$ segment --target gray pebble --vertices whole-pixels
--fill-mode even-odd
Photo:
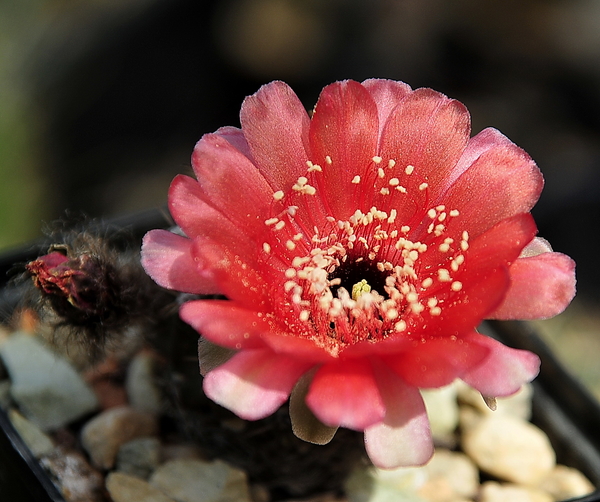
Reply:
[[[144,479],[148,479],[152,473],[158,466],[160,462],[160,454],[161,447],[160,442],[157,438],[149,437],[145,437],[132,440],[122,445],[117,454],[117,470],[123,473],[138,477]]]
[[[220,460],[210,462],[188,459],[180,459],[167,462],[158,468],[151,477],[149,482],[179,502],[251,502],[247,480],[246,473]]]
[[[45,469],[57,480],[58,487],[62,493],[67,502],[104,502],[103,489],[103,476],[96,470],[92,468],[83,456],[77,452],[57,447],[48,455],[41,458],[40,462]]]
[[[51,438],[47,435],[36,425],[21,415],[18,411],[12,409],[8,411],[8,416],[14,428],[19,434],[31,452],[38,458],[44,455],[48,455],[54,449],[55,445]]]
[[[128,406],[121,406],[106,410],[89,421],[82,430],[81,437],[83,446],[90,456],[92,463],[102,469],[110,469],[114,466],[119,447],[135,438],[154,436],[158,429],[157,419],[153,415],[140,412]]]
[[[111,497],[114,502],[176,502],[167,496],[160,490],[154,487],[144,480],[130,475],[119,472],[112,472],[107,476],[106,483],[106,487]]]
[[[127,374],[125,385],[130,405],[139,410],[158,414],[161,410],[161,402],[162,398],[161,393],[155,381],[155,369],[156,359],[150,353],[141,352],[134,357],[130,363]]]
[[[9,372],[12,384],[10,392],[13,399],[19,406],[24,415],[35,423],[43,430],[52,430],[57,429],[95,410],[99,405],[94,393],[70,364],[48,348],[35,336],[22,333],[17,333],[9,337],[0,346],[0,354]]]

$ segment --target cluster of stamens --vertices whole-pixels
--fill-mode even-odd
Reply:
[[[278,191],[273,194],[274,201],[285,203],[285,211],[263,222],[276,237],[264,239],[263,252],[270,256],[273,243],[282,244],[288,261],[283,289],[285,307],[290,315],[284,316],[293,332],[310,337],[332,352],[338,352],[343,346],[366,340],[377,341],[398,333],[409,333],[414,323],[422,323],[425,316],[441,316],[445,305],[463,288],[463,284],[455,278],[464,262],[469,243],[469,232],[454,230],[449,237],[448,226],[459,215],[459,211],[440,205],[430,207],[426,206],[428,185],[424,179],[413,183],[424,205],[418,204],[413,215],[404,222],[398,220],[398,210],[385,205],[386,212],[374,206],[365,212],[358,209],[346,220],[337,220],[330,216],[326,218],[326,224],[309,230],[300,226],[294,217],[303,203],[295,198],[316,196],[319,183],[317,177],[335,161],[327,155],[324,168],[309,161],[306,175],[299,177],[288,192]],[[386,166],[381,157],[372,157],[373,170],[362,176],[370,180],[362,180],[358,173],[352,180],[353,184],[369,183],[364,190],[376,190],[385,197],[395,190],[409,199],[411,190],[401,185],[401,178],[406,180],[418,170],[410,164],[399,170],[394,159],[389,159]],[[354,281],[352,269],[364,272],[366,276]],[[414,196],[405,203],[415,205]],[[412,240],[419,234],[421,240]]]

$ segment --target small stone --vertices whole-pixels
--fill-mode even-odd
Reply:
[[[548,494],[538,489],[508,484],[502,484],[491,481],[483,483],[478,500],[480,502],[554,502],[554,499]]]
[[[247,480],[246,473],[220,460],[210,462],[188,459],[180,459],[167,462],[159,467],[151,477],[150,483],[179,502],[251,502]]]
[[[464,435],[467,431],[475,426],[483,419],[484,415],[470,406],[463,406],[465,405],[459,407],[459,422],[461,433]]]
[[[545,479],[540,484],[539,488],[549,493],[556,500],[564,500],[587,495],[593,492],[595,488],[589,480],[577,469],[558,464]]]
[[[0,354],[9,372],[12,381],[11,395],[25,416],[36,424],[43,430],[55,430],[95,410],[98,405],[96,396],[71,365],[44,345],[37,337],[22,333],[18,333],[9,337],[0,347]]]
[[[47,455],[53,450],[55,446],[51,438],[47,435],[36,425],[21,415],[18,411],[12,409],[8,411],[8,416],[14,428],[19,434],[33,455],[38,458],[42,456]]]
[[[118,450],[124,444],[133,439],[142,437],[153,436],[157,433],[158,428],[157,419],[152,415],[140,412],[128,406],[112,408],[101,413],[88,422],[84,427],[81,434],[83,447],[88,453],[94,465],[102,469],[111,469],[114,465]]]
[[[131,475],[118,472],[111,472],[106,479],[106,488],[114,502],[176,502],[167,496],[160,490],[156,488],[144,480]]]
[[[491,415],[485,417],[475,425],[464,433],[462,439],[463,451],[469,455],[481,469],[503,480],[529,486],[536,486],[548,475],[555,465],[555,454],[545,433],[532,424],[508,415]]]
[[[531,419],[533,388],[530,383],[523,385],[519,391],[512,395],[507,397],[496,397],[497,407],[493,412],[487,405],[479,392],[461,381],[456,382],[459,401],[471,406],[484,415],[493,414],[505,414],[517,417],[527,421]]]
[[[453,434],[458,425],[459,415],[459,411],[456,386],[452,384],[438,389],[429,389],[421,391],[428,413],[432,434],[435,442],[445,444],[452,441]]]
[[[430,462],[423,467],[427,475],[427,481],[417,491],[418,495],[431,502],[453,502],[459,499],[469,499],[475,496],[479,488],[479,472],[476,466],[465,454],[440,448],[436,450]]]
[[[80,453],[60,447],[56,447],[51,454],[41,458],[40,462],[45,469],[51,474],[67,502],[104,502],[103,489],[103,476],[97,471],[91,467],[84,457]]]
[[[351,473],[344,486],[346,495],[349,502],[427,502],[424,498],[417,495],[417,490],[426,483],[427,475],[422,467],[409,467],[389,470],[385,470],[374,468],[357,468]]]
[[[117,454],[117,470],[124,473],[143,479],[148,479],[152,473],[160,463],[160,441],[156,438],[149,438],[145,437],[132,440],[122,445]]]
[[[150,352],[141,352],[134,357],[129,366],[125,384],[130,405],[139,410],[158,414],[161,410],[162,395],[155,382],[155,373],[156,359]]]

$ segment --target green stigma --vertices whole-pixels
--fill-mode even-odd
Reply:
[[[371,291],[371,286],[367,283],[368,282],[364,279],[359,282],[353,285],[351,295],[353,300],[356,301],[362,295]]]

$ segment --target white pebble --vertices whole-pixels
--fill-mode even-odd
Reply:
[[[250,496],[247,481],[246,473],[220,460],[209,462],[191,459],[179,459],[169,461],[162,465],[155,471],[150,480],[151,484],[179,502],[222,502],[229,500],[239,502],[250,502]]]
[[[540,488],[552,495],[555,500],[564,500],[587,495],[593,492],[595,488],[589,480],[577,469],[561,465],[557,465],[548,476],[540,483]]]
[[[428,464],[423,467],[427,475],[427,480],[416,493],[420,496],[429,501],[469,499],[474,498],[479,488],[479,472],[476,466],[465,454],[440,448],[438,448]]]
[[[548,494],[538,489],[530,488],[507,484],[502,484],[492,481],[488,481],[483,484],[480,491],[479,502],[554,502],[554,499]]]
[[[555,453],[546,434],[534,425],[514,417],[505,415],[491,415],[483,418],[462,436],[462,448],[475,462],[481,469],[503,480],[529,486],[537,486],[551,471],[555,465]]]
[[[459,414],[458,405],[456,397],[456,386],[453,384],[437,389],[429,389],[421,391],[427,410],[433,437],[436,442],[447,443],[454,432],[458,424]]]

